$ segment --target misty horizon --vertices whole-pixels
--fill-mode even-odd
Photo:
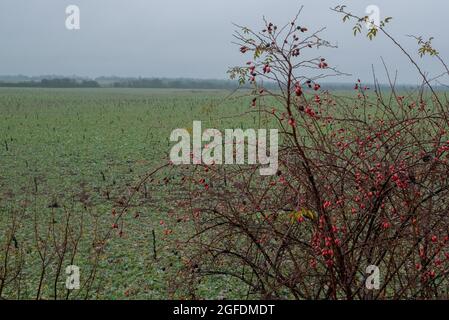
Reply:
[[[20,74],[16,75],[0,75],[0,87],[4,84],[17,84],[30,82],[37,83],[43,80],[64,80],[66,79],[78,81],[98,81],[100,88],[108,88],[115,84],[123,84],[127,81],[138,80],[159,80],[165,83],[165,87],[170,88],[177,88],[170,85],[180,81],[187,85],[190,82],[197,83],[199,89],[207,89],[207,87],[202,87],[201,84],[215,84],[216,87],[210,89],[225,89],[224,84],[227,87],[237,88],[239,85],[237,80],[228,78],[203,78],[181,77],[167,77],[119,76],[111,75],[92,77],[73,75],[61,75],[53,74],[30,76]],[[335,81],[323,79],[321,85],[330,87],[351,88],[354,86],[354,82],[348,81]],[[419,84],[401,83],[397,82],[393,85],[403,88],[416,88],[421,86]],[[390,88],[389,82],[377,82],[377,85],[383,88]],[[447,86],[442,84],[437,84],[433,87],[447,91]],[[265,86],[273,88],[277,87],[276,82],[267,82]],[[369,80],[363,84],[370,88],[374,86],[373,80]],[[249,88],[248,84],[241,86],[242,89]],[[131,88],[154,88],[152,87],[128,87]],[[118,89],[123,86],[117,86]],[[189,87],[185,89],[191,89]]]
[[[235,23],[260,30],[263,16],[279,25],[288,23],[300,6],[305,5],[299,21],[311,30],[327,27],[322,36],[333,44],[338,45],[338,49],[319,50],[317,54],[325,56],[331,64],[341,71],[352,75],[334,78],[329,82],[352,83],[360,77],[364,82],[372,82],[372,65],[378,72],[377,77],[381,83],[388,83],[380,57],[383,57],[391,74],[398,72],[397,84],[419,85],[420,81],[416,71],[398,48],[382,35],[370,42],[365,36],[352,36],[352,23],[342,23],[342,17],[329,9],[341,3],[348,4],[350,10],[363,16],[368,5],[374,4],[379,6],[381,17],[392,16],[388,29],[408,51],[417,56],[417,43],[406,35],[421,35],[426,39],[431,36],[435,36],[434,45],[443,57],[449,53],[449,43],[445,41],[445,30],[439,26],[449,8],[449,3],[438,2],[439,10],[430,5],[423,6],[403,0],[392,2],[384,0],[356,2],[328,0],[317,3],[310,0],[300,1],[288,0],[282,1],[282,5],[265,0],[261,1],[250,0],[243,3],[236,0],[214,3],[204,0],[197,0],[187,3],[177,0],[167,2],[135,0],[131,4],[118,0],[105,1],[67,0],[60,1],[48,0],[33,2],[22,0],[4,0],[0,5],[0,35],[5,49],[0,52],[1,75],[24,75],[34,77],[43,75],[72,76],[89,78],[108,77],[133,78],[181,78],[226,80],[228,67],[245,64],[246,59],[232,42]],[[67,30],[65,24],[67,16],[66,7],[73,4],[80,8],[80,30]],[[436,60],[426,56],[418,61],[431,78],[440,74],[441,69]]]

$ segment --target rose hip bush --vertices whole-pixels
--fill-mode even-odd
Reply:
[[[240,51],[248,61],[244,66],[230,69],[231,78],[238,78],[241,84],[250,83],[252,88],[248,112],[264,113],[274,119],[271,123],[280,129],[279,169],[276,175],[267,177],[259,176],[256,166],[213,166],[198,165],[181,169],[182,177],[176,198],[180,220],[193,221],[195,233],[177,244],[185,256],[183,270],[174,282],[195,297],[197,284],[208,277],[222,276],[236,279],[248,288],[247,295],[255,298],[338,299],[448,298],[447,277],[449,265],[449,184],[448,173],[449,141],[447,111],[449,104],[436,93],[424,76],[421,89],[402,96],[391,85],[391,90],[382,90],[376,82],[370,89],[359,80],[354,85],[354,94],[338,96],[322,89],[320,82],[323,78],[342,74],[332,64],[332,59],[309,56],[319,48],[333,48],[330,43],[300,24],[298,16],[290,24],[280,27],[266,20],[264,29],[257,32],[240,26],[235,36]],[[378,290],[367,290],[367,267],[371,265],[378,266],[380,273]]]

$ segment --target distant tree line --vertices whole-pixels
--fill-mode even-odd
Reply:
[[[231,90],[235,89],[239,86],[235,81],[225,80],[213,80],[191,79],[171,79],[149,78],[138,78],[136,79],[122,79],[113,83],[112,86],[118,88],[152,88],[167,89],[171,88],[176,89],[226,89]]]
[[[49,88],[98,88],[102,87],[109,88],[144,88],[167,89],[198,89],[233,90],[238,88],[251,89],[249,85],[239,86],[237,81],[230,80],[208,79],[178,78],[132,78],[110,77],[100,77],[93,79],[89,79],[61,77],[61,78],[49,76],[46,78],[39,79],[39,77],[30,78],[25,76],[18,77],[6,76],[0,77],[0,87]],[[354,90],[354,84],[348,83],[321,83],[322,90],[342,90],[340,91]],[[264,82],[263,87],[269,90],[278,90],[279,88],[274,82]],[[407,85],[398,85],[396,89],[405,90],[415,90],[417,86]],[[447,91],[448,88],[444,86],[435,86],[435,90]],[[380,85],[380,89],[388,89],[388,85]],[[372,87],[368,83],[367,87]]]
[[[216,89],[233,90],[239,88],[248,89],[253,88],[249,85],[239,86],[238,81],[228,80],[220,80],[212,79],[208,80],[204,79],[192,79],[188,78],[180,79],[143,78],[116,78],[110,80],[106,86],[111,86],[117,88],[149,88],[172,89]],[[321,88],[324,90],[339,90],[343,91],[354,90],[354,83],[330,83],[321,83]],[[264,82],[263,87],[269,90],[279,90],[278,84],[271,82]],[[403,90],[414,90],[418,87],[411,85],[397,85],[397,88]],[[388,89],[389,85],[379,85],[380,89]],[[436,86],[436,89],[440,89],[443,90],[448,88]],[[367,84],[367,87],[372,87],[372,85]]]
[[[101,86],[97,81],[93,80],[79,80],[68,78],[62,78],[60,79],[43,79],[39,81],[34,81],[12,82],[0,82],[0,87],[27,87],[34,88],[32,87],[41,88],[97,88]]]

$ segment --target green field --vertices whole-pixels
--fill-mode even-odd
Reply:
[[[91,230],[94,220],[99,219],[100,233],[109,231],[112,219],[111,212],[141,176],[166,160],[170,148],[169,135],[174,128],[191,128],[193,120],[200,120],[215,127],[236,127],[255,124],[258,120],[254,115],[219,120],[225,116],[238,115],[248,109],[248,104],[240,99],[224,99],[229,92],[215,91],[129,89],[11,89],[0,89],[0,241],[6,241],[13,217],[19,217],[18,246],[23,251],[24,265],[21,279],[5,285],[2,295],[7,298],[35,298],[42,267],[41,261],[36,251],[36,225],[41,227],[40,233],[44,234],[47,226],[64,224],[63,215],[70,211],[75,222],[83,213],[86,219],[82,245],[73,262],[81,268],[81,276],[89,271],[88,255],[95,230]],[[155,299],[183,296],[170,290],[170,278],[175,277],[180,258],[174,250],[164,242],[163,228],[160,223],[171,204],[163,199],[167,194],[162,181],[156,180],[148,186],[148,195],[139,197],[139,202],[125,218],[122,237],[114,236],[100,262],[94,289],[88,293],[88,297],[109,298],[136,298]],[[55,257],[49,256],[39,298],[53,299],[56,291],[59,298],[65,296],[65,278],[64,269],[57,283],[52,283],[57,265]],[[239,288],[230,288],[228,280],[218,278],[197,288],[202,296],[212,298],[224,294],[228,296],[239,295]],[[152,229],[156,236],[158,257],[154,260]],[[86,291],[72,292],[72,297],[83,298]],[[180,227],[177,234],[188,233]],[[0,260],[4,259],[4,250],[1,251]],[[63,265],[70,263],[65,258]]]
[[[250,107],[252,99],[245,91],[237,93],[215,90],[109,89],[50,89],[2,88],[0,92],[0,299],[188,299],[193,298],[216,299],[249,298],[251,294],[246,286],[229,276],[210,275],[200,278],[191,277],[188,258],[190,249],[179,244],[194,234],[193,224],[175,204],[184,196],[177,187],[183,175],[179,168],[167,167],[135,189],[145,175],[168,161],[168,154],[174,143],[169,141],[170,133],[177,128],[185,128],[190,131],[194,120],[202,121],[203,128],[253,128],[274,127],[269,114]],[[80,268],[81,289],[67,291],[65,267],[73,264]],[[349,105],[357,103],[352,93],[334,91],[333,95]],[[276,101],[270,97],[263,101],[264,106],[276,108]],[[113,212],[119,212],[126,207],[126,212],[119,221]],[[383,112],[378,107],[374,112]]]

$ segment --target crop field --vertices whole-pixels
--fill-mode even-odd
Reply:
[[[147,173],[167,162],[170,150],[174,143],[169,141],[170,133],[177,128],[185,128],[191,132],[193,120],[201,120],[204,128],[253,128],[274,127],[267,115],[250,106],[252,99],[243,92],[231,94],[223,90],[109,89],[61,89],[5,88],[0,90],[0,244],[4,246],[0,256],[0,262],[8,259],[6,280],[0,283],[0,297],[30,299],[92,298],[101,299],[146,299],[189,298],[192,294],[178,287],[179,283],[189,281],[189,275],[181,274],[187,259],[176,244],[194,235],[191,223],[183,218],[183,209],[177,207],[177,201],[171,201],[176,190],[166,182],[180,179],[179,171],[164,170],[148,179],[133,197],[133,190]],[[217,274],[205,278],[193,284],[196,298],[248,298],[248,287],[231,277]],[[65,268],[68,264],[80,267],[81,290],[66,290]],[[352,92],[332,92],[337,97],[351,99]],[[128,207],[117,226],[117,212],[124,207]],[[275,100],[268,100],[268,105],[276,106]],[[379,119],[382,114],[371,114]]]
[[[248,108],[248,104],[238,100],[223,100],[228,93],[223,91],[156,90],[148,89],[0,89],[0,135],[1,139],[0,166],[0,241],[4,242],[14,217],[20,217],[18,225],[17,248],[23,248],[24,271],[20,283],[20,298],[35,298],[43,265],[36,248],[36,237],[44,237],[49,226],[64,224],[63,216],[70,212],[76,226],[81,216],[86,217],[84,232],[89,234],[80,244],[89,249],[94,234],[109,231],[112,221],[111,212],[141,176],[167,159],[170,148],[169,136],[173,128],[190,128],[194,119],[219,126],[226,126],[226,121],[218,119],[225,115],[235,115]],[[142,201],[125,218],[122,233],[114,236],[101,261],[97,277],[100,288],[88,294],[98,298],[137,298],[156,299],[169,297],[168,277],[175,275],[179,258],[164,242],[163,226],[160,221],[166,219],[156,208],[171,206],[163,198],[165,194],[163,180],[167,176],[160,176],[161,181],[152,183]],[[58,265],[50,255],[45,262],[50,261],[42,280],[41,298],[50,299],[57,295],[64,295],[65,275],[63,271],[57,284],[50,282]],[[216,279],[216,283],[204,284],[203,295],[209,297],[218,296],[228,286]],[[256,121],[254,116],[227,120],[230,127],[252,125]],[[81,276],[89,268],[86,262],[89,256],[81,253],[74,258],[74,264],[81,266]],[[98,218],[98,230],[92,230],[92,226]],[[153,230],[157,248],[153,248]],[[184,230],[180,228],[177,232],[181,236]],[[9,295],[6,287],[3,294]]]
[[[186,272],[191,266],[189,247],[178,245],[195,235],[194,223],[186,213],[188,209],[179,206],[186,193],[177,193],[177,183],[186,177],[178,170],[167,169],[159,171],[148,179],[148,173],[168,162],[171,147],[170,134],[175,128],[184,128],[191,133],[193,120],[200,120],[204,128],[273,128],[277,124],[255,106],[251,107],[253,99],[245,91],[234,93],[217,90],[115,89],[61,89],[5,88],[0,90],[0,228],[1,261],[0,297],[26,299],[186,299],[193,297],[207,299],[242,299],[250,297],[250,288],[231,275],[233,263],[221,262],[224,273],[211,274],[199,280]],[[66,290],[66,267],[73,265],[80,267],[81,288],[77,290]],[[382,108],[372,113],[369,108],[357,111],[357,107],[350,112],[356,117],[382,119]],[[336,91],[332,95],[350,105],[352,100],[360,104],[353,93]],[[324,122],[320,130],[325,137],[340,129]],[[281,212],[281,225],[294,226],[296,222]],[[208,194],[195,194],[193,190],[192,196],[208,204]],[[264,105],[277,107],[275,98],[267,97]],[[268,204],[282,198],[282,194],[273,195]],[[405,99],[413,102],[414,96],[404,92]],[[306,129],[298,126],[300,134],[308,135]],[[278,182],[270,185],[285,184],[282,176]],[[211,204],[218,199],[212,192]],[[249,196],[244,189],[237,194]],[[430,106],[423,112],[433,112]],[[426,128],[418,125],[417,130],[421,131]],[[311,236],[304,228],[305,237]],[[334,116],[340,116],[336,107]],[[446,98],[443,91],[438,97]],[[256,183],[252,188],[262,187]],[[283,292],[287,298],[293,297]]]

